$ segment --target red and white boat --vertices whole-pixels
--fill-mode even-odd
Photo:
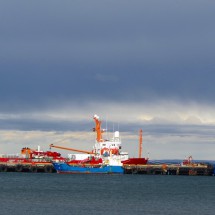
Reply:
[[[111,139],[104,139],[103,137],[104,129],[101,129],[101,121],[98,115],[94,115],[95,127],[93,130],[96,132],[96,140],[92,151],[86,151],[74,149],[58,146],[51,144],[50,147],[54,147],[56,148],[70,150],[83,153],[83,154],[70,154],[70,160],[66,162],[64,161],[60,161],[54,160],[53,164],[55,168],[58,173],[124,173],[123,165],[135,165],[140,164],[144,165],[148,163],[148,158],[141,158],[141,151],[138,158],[129,158],[128,152],[122,152],[121,140],[119,131],[115,131]],[[142,135],[139,142],[142,143]],[[140,144],[140,150],[143,146]]]

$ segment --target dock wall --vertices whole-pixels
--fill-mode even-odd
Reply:
[[[48,173],[52,173],[56,172],[52,164],[53,163],[45,163],[39,162],[41,163],[33,163],[35,164],[29,163],[22,163],[18,164],[10,163],[0,163],[0,172],[30,172],[34,173],[41,172]]]
[[[163,164],[161,165],[157,164],[151,165],[153,164],[149,164],[145,165],[123,165],[124,173],[125,174],[135,174],[156,175],[178,175],[199,176],[214,176],[215,174],[215,169],[213,165],[199,165],[187,166],[173,165],[175,164],[169,165]],[[0,162],[0,172],[30,172],[35,173],[39,172],[50,173],[55,173],[56,171],[53,166],[52,163],[48,162],[28,163],[8,163]]]
[[[160,165],[152,165],[146,164],[148,165],[125,165],[123,166],[125,175],[126,174],[138,174],[157,175],[180,175],[199,176],[210,176],[214,175],[214,167],[211,165],[202,165],[190,166],[170,165],[164,165],[166,164]]]

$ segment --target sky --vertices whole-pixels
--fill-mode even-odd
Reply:
[[[150,159],[183,159],[187,156],[192,155],[194,159],[215,160],[215,99],[214,95],[215,89],[215,41],[214,14],[215,2],[207,0],[203,1],[195,0],[180,1],[162,0],[136,0],[132,1],[122,0],[63,1],[47,0],[32,1],[26,0],[12,1],[1,1],[0,14],[0,143],[0,154],[10,154],[19,153],[22,147],[36,148],[38,144],[45,150],[49,149],[49,144],[56,143],[68,147],[90,150],[95,142],[93,114],[99,115],[110,137],[112,131],[119,129],[122,139],[123,150],[128,151],[131,157],[138,156],[138,130],[143,128],[143,156],[149,155]],[[61,154],[72,153],[67,151]]]

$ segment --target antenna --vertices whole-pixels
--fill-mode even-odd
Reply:
[[[109,140],[108,130],[107,126],[108,128],[107,123],[107,114],[106,116],[106,139]]]

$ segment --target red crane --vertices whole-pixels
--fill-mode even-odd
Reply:
[[[139,134],[139,158],[143,157],[142,156],[142,132],[143,134],[142,129],[140,129]]]
[[[80,150],[72,148],[65,147],[59,146],[52,144],[50,144],[50,148],[55,148],[67,150],[72,151],[83,153],[90,154],[95,154],[93,152],[82,150]]]

